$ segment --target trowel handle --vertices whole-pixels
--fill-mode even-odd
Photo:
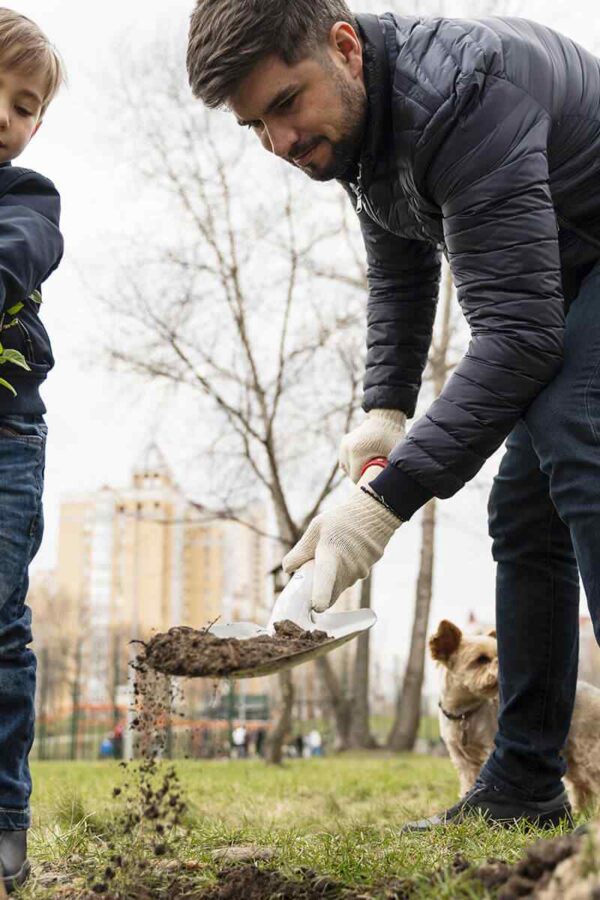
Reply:
[[[272,634],[275,621],[292,620],[306,631],[316,628],[312,613],[312,588],[314,560],[310,560],[297,570],[276,600],[267,628]],[[379,457],[369,461],[363,468],[358,487],[367,484],[375,478],[388,463],[387,458]]]
[[[356,485],[359,487],[369,484],[388,465],[388,460],[384,457],[378,457],[369,461],[363,465],[360,478]]]
[[[291,620],[305,630],[312,630],[315,626],[311,615],[312,599],[312,580],[314,565],[314,560],[310,560],[303,565],[295,572],[286,586],[276,599],[267,628],[272,634],[274,623],[286,620]]]

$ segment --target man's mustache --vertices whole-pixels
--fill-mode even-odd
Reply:
[[[298,158],[307,154],[322,142],[322,137],[303,144],[297,143],[290,152],[287,158],[288,162],[294,163]]]

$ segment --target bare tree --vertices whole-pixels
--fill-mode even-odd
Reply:
[[[126,99],[127,130],[138,142],[135,149],[150,211],[146,233],[128,243],[117,281],[106,300],[112,323],[118,323],[118,334],[110,333],[110,360],[154,384],[169,384],[179,397],[186,396],[210,423],[211,437],[188,430],[208,465],[218,460],[219,474],[202,497],[202,507],[239,520],[249,499],[268,498],[273,514],[279,555],[293,545],[342,479],[337,464],[338,438],[350,428],[359,404],[363,365],[364,262],[356,255],[349,203],[337,191],[317,207],[307,199],[305,177],[282,173],[278,179],[261,172],[262,159],[241,141],[237,127],[191,102],[181,65],[163,46],[148,54],[149,63],[129,62],[120,87]],[[288,674],[280,679],[284,700],[271,756],[276,762],[290,720],[293,687]],[[368,647],[363,639],[359,649],[361,679]],[[365,692],[361,700],[362,720],[368,700]],[[151,59],[163,61],[158,72]],[[152,95],[151,106],[140,98]]]
[[[422,516],[420,562],[416,588],[414,613],[409,654],[402,685],[397,698],[395,717],[388,738],[388,748],[396,751],[412,750],[417,737],[421,710],[421,699],[424,675],[427,635],[432,595],[435,552],[436,502],[434,498],[425,505]],[[453,315],[454,290],[450,270],[446,265],[444,274],[441,307],[439,311],[439,329],[432,342],[429,355],[426,378],[430,383],[436,397],[440,394],[450,373],[457,363],[452,353],[453,342],[459,328],[459,318]]]

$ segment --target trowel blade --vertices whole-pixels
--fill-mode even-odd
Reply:
[[[240,669],[229,673],[228,677],[237,679],[267,676],[282,670],[288,669],[317,658],[328,653],[369,629],[375,624],[377,617],[370,608],[347,612],[314,614],[315,627],[326,632],[330,636],[329,640],[310,648],[276,658],[252,668]],[[210,631],[218,637],[235,637],[243,639],[269,633],[267,630],[251,623],[232,623],[232,625],[213,626]],[[238,633],[233,633],[232,629],[238,628]]]

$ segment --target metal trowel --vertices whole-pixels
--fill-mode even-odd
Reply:
[[[263,676],[307,662],[329,652],[369,629],[375,624],[377,617],[371,609],[362,609],[353,611],[316,613],[311,609],[312,583],[314,561],[309,561],[294,573],[290,581],[279,595],[274,605],[269,622],[266,627],[249,622],[238,622],[226,624],[214,624],[209,631],[218,638],[234,638],[242,640],[275,634],[275,623],[290,620],[306,631],[324,631],[329,639],[309,648],[270,660],[251,668],[241,669],[228,673],[230,678],[246,678]],[[358,484],[360,486],[373,480],[387,461],[378,459],[367,466]]]

